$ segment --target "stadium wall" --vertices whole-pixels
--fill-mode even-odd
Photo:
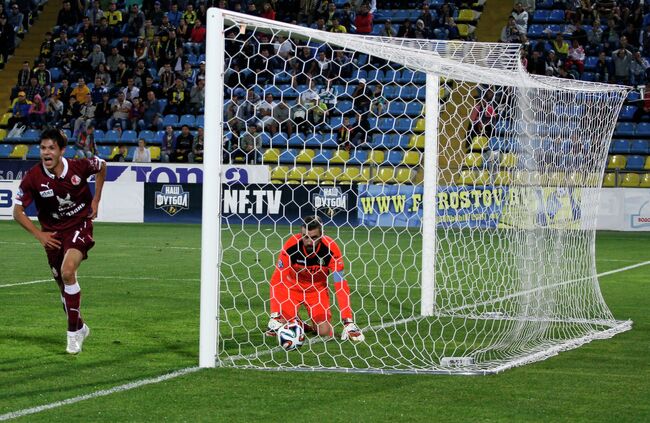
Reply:
[[[420,225],[422,192],[422,186],[404,185],[369,185],[365,184],[336,186],[298,185],[271,185],[268,167],[249,165],[226,165],[222,176],[224,181],[224,218],[232,222],[293,223],[308,214],[318,214],[339,224],[374,226],[394,226],[415,227]],[[438,187],[437,219],[441,227],[468,228],[504,228],[535,224],[553,228],[580,228],[580,215],[583,209],[582,200],[593,193],[584,188],[555,188],[531,189],[490,186],[480,187],[461,186],[457,187]],[[200,223],[202,196],[201,185],[203,174],[201,165],[176,164],[110,163],[98,220],[105,222],[149,222]],[[605,188],[601,190],[596,230],[650,231],[650,189],[630,188]],[[14,198],[21,178],[36,162],[18,161],[1,161],[0,166],[0,220],[11,219]],[[511,211],[523,202],[533,202],[533,207],[539,211],[527,221],[512,222]],[[36,213],[31,206],[27,211],[32,217]]]

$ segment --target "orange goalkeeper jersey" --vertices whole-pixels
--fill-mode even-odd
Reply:
[[[283,282],[287,285],[293,285],[297,283],[305,289],[312,287],[317,288],[323,288],[327,286],[327,278],[330,273],[343,271],[344,264],[340,248],[332,238],[324,235],[315,250],[311,254],[307,254],[303,243],[301,234],[297,234],[290,237],[284,245],[279,255],[271,283]]]

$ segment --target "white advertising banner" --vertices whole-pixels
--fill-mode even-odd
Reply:
[[[107,182],[137,182],[160,183],[203,183],[203,164],[147,163],[135,163],[121,162],[119,163],[108,163]],[[223,165],[222,173],[223,183],[259,184],[269,183],[270,179],[269,167],[262,165]]]
[[[104,184],[97,220],[99,222],[121,222],[140,223],[144,221],[144,184],[140,183],[126,182],[112,182]]]

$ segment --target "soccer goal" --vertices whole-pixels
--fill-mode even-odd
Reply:
[[[521,64],[519,45],[388,38],[324,32],[211,8],[208,13],[206,106],[202,244],[200,365],[268,369],[424,373],[487,374],[545,359],[563,351],[631,329],[631,321],[615,320],[601,294],[595,265],[595,217],[610,139],[626,93],[625,87],[527,75]],[[264,333],[269,317],[269,282],[284,240],[299,231],[304,216],[317,214],[325,221],[325,231],[342,249],[354,320],[365,336],[365,342],[340,341],[342,326],[335,294],[331,292],[334,338],[310,336],[300,349],[288,352]],[[267,183],[221,186],[222,161],[269,166],[270,179]]]

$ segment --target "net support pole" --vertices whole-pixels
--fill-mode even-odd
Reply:
[[[199,366],[204,368],[215,367],[216,363],[218,333],[219,327],[218,318],[221,254],[220,236],[221,216],[220,212],[221,200],[221,189],[223,130],[222,122],[223,116],[224,32],[224,16],[218,8],[210,8],[207,13],[206,64],[205,109],[204,108],[205,123],[204,132],[205,136],[202,201],[201,257],[200,321]]]
[[[427,73],[426,78],[425,117],[425,150],[423,164],[424,172],[422,206],[423,211],[422,220],[422,260],[421,283],[421,316],[434,316],[435,308],[435,285],[436,231],[436,212],[435,207],[436,201],[438,174],[438,150],[439,94],[440,79],[438,75]]]

